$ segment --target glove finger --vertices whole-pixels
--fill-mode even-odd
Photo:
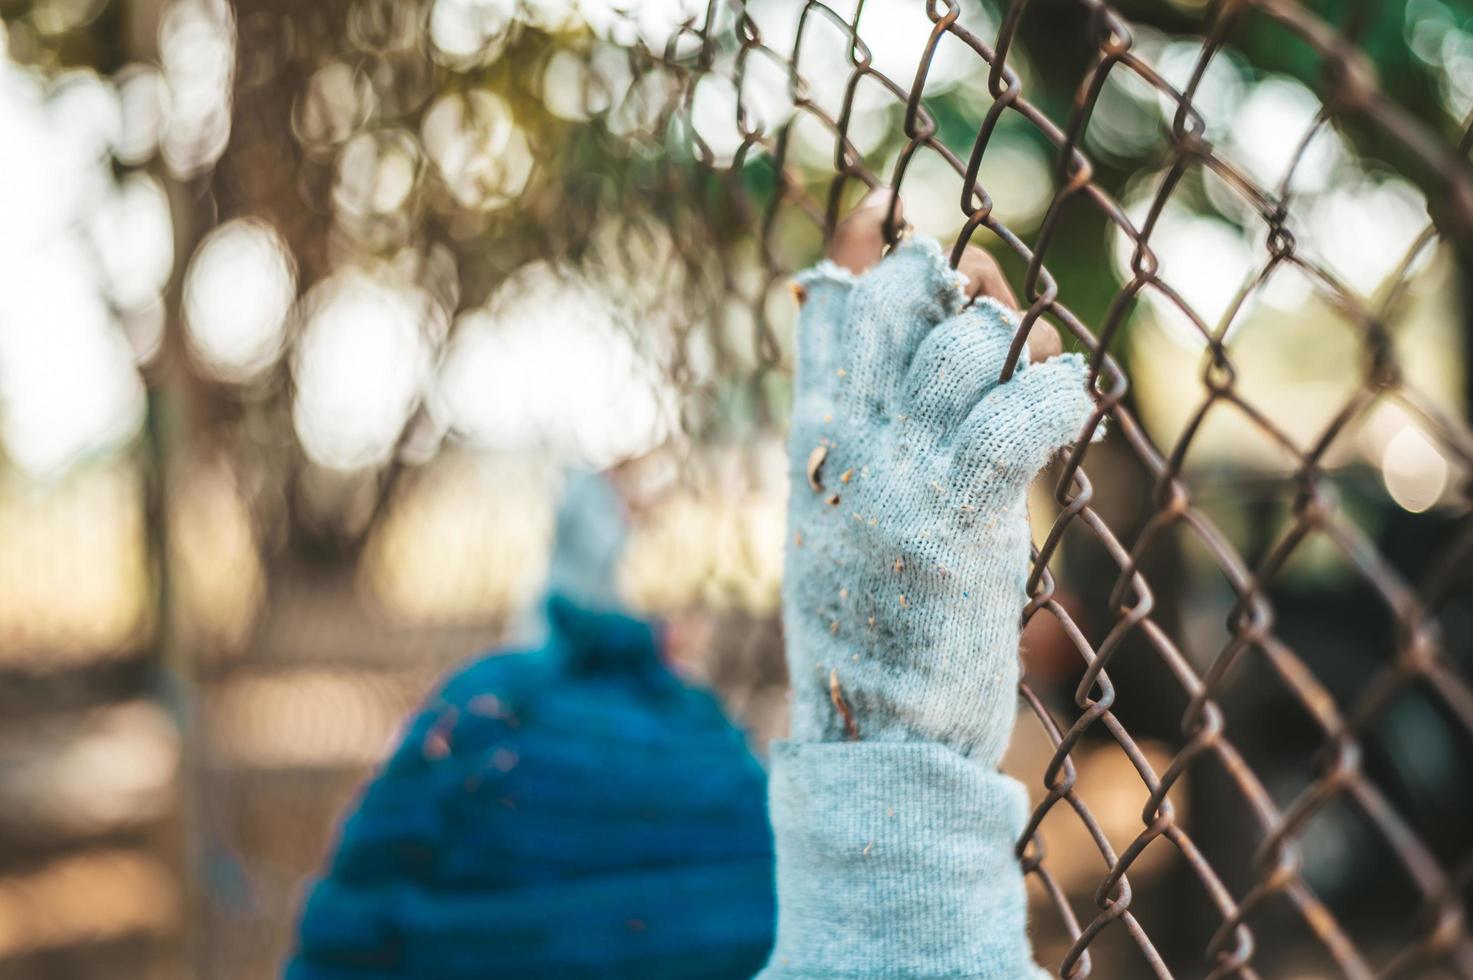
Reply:
[[[847,324],[838,361],[840,410],[850,419],[876,421],[891,417],[900,410],[900,390],[905,374],[922,340],[940,322],[960,308],[963,298],[958,277],[933,239],[916,238],[903,244],[857,281],[848,306]]]
[[[984,297],[970,307],[941,324],[922,341],[905,379],[903,400],[905,413],[939,432],[955,432],[964,422],[975,405],[997,384],[1017,327],[1015,316],[995,301]],[[1019,365],[1027,365],[1026,347]]]
[[[956,476],[991,508],[1006,508],[1058,451],[1077,439],[1095,407],[1087,385],[1087,366],[1081,354],[1066,354],[1032,366],[990,391],[970,413],[961,430],[954,465],[964,470]]]

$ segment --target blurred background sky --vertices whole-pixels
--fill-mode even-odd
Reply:
[[[500,639],[540,590],[553,506],[565,467],[614,468],[635,518],[622,587],[640,609],[673,618],[693,675],[717,678],[758,741],[781,729],[775,616],[784,532],[782,434],[795,309],[784,275],[817,257],[822,231],[800,205],[773,204],[781,184],[749,134],[785,132],[786,165],[821,213],[834,174],[834,133],[796,105],[786,66],[725,43],[697,82],[629,56],[637,47],[685,59],[706,3],[596,0],[0,0],[0,962],[0,977],[270,977],[285,948],[301,882],[320,862],[336,816],[440,670]],[[1360,302],[1387,313],[1391,352],[1375,356],[1334,289],[1291,263],[1270,268],[1270,229],[1240,191],[1203,166],[1189,169],[1154,221],[1162,279],[1230,349],[1238,395],[1288,436],[1288,448],[1239,410],[1208,411],[1183,458],[1196,503],[1251,566],[1290,528],[1302,454],[1350,403],[1354,416],[1320,460],[1343,514],[1388,565],[1414,581],[1467,526],[1468,471],[1432,418],[1469,419],[1466,266],[1433,227],[1439,193],[1398,146],[1324,106],[1320,59],[1268,19],[1245,17],[1207,67],[1193,99],[1216,151],[1284,202],[1297,247]],[[1473,106],[1473,12],[1452,0],[1359,4],[1310,4],[1356,37],[1400,111],[1452,146]],[[1394,650],[1394,618],[1330,534],[1310,534],[1271,585],[1282,636],[1345,705]],[[1445,863],[1473,847],[1468,738],[1432,696],[1412,689],[1376,717],[1369,762]],[[1208,391],[1203,329],[1150,289],[1110,347],[1131,380],[1130,406],[1163,451],[1189,431]],[[1140,224],[1170,167],[1173,104],[1131,72],[1111,72],[1082,139],[1100,184]],[[1394,949],[1416,907],[1365,823],[1331,807],[1304,838],[1311,883],[1350,921],[1387,922],[1367,943]],[[1200,673],[1223,646],[1236,593],[1195,535],[1174,530],[1143,558],[1165,623]],[[1230,729],[1281,804],[1309,781],[1316,736],[1256,663],[1226,684]],[[1008,59],[1031,99],[1061,126],[1095,52],[1082,4],[1032,4]],[[1096,325],[1131,275],[1135,244],[1087,206],[1067,207],[1048,261],[1065,301]],[[1002,223],[1032,241],[1059,188],[1054,148],[1033,126],[1006,113],[979,169]],[[816,16],[795,46],[801,3],[749,0],[765,49],[791,53],[812,104],[838,116],[851,78],[846,34]],[[924,91],[941,140],[964,158],[992,104],[985,62],[950,35],[939,44]],[[1163,846],[1141,859],[1139,913],[1170,955],[1192,964],[1212,924],[1202,897]],[[1197,0],[1140,0],[1117,5],[1135,26],[1134,50],[1179,89],[1192,80],[1211,10]],[[1120,664],[1120,714],[1162,764],[1180,744],[1180,695],[1143,656]],[[858,24],[878,71],[908,87],[933,25],[922,2],[870,0]],[[1149,473],[1109,440],[1089,455],[1101,514],[1127,543],[1153,514]],[[905,213],[917,230],[950,242],[962,228],[961,179],[937,153],[919,152],[904,170]],[[1073,535],[1052,564],[1093,643],[1109,632],[1115,569],[1096,541]],[[854,90],[848,136],[870,171],[888,176],[902,156],[904,103],[868,78]],[[1138,832],[1145,793],[1120,752],[1104,741],[1082,753],[1082,785],[1122,843]],[[1221,863],[1246,868],[1255,841],[1234,833],[1230,786],[1207,772],[1181,792]],[[1100,857],[1061,812],[1051,853],[1061,879],[1088,906]],[[1081,668],[1061,638],[1040,632],[1031,671],[1066,706]],[[1473,602],[1466,583],[1441,608],[1447,653],[1466,681],[1473,662]],[[1264,976],[1331,976],[1312,944],[1284,939]],[[997,35],[1000,5],[963,0],[959,20],[984,39]],[[1037,774],[1050,751],[1039,733],[1020,735],[1017,766]],[[1387,359],[1397,364],[1397,393],[1357,401]],[[1059,507],[1041,486],[1033,518],[1045,530]],[[750,29],[718,2],[719,36]],[[1023,267],[983,231],[1016,283]]]

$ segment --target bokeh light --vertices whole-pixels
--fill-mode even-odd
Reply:
[[[3,744],[4,771],[0,778],[0,829],[10,834],[51,841],[86,839],[90,836],[125,832],[166,816],[177,801],[175,792],[180,752],[178,731],[171,717],[157,704],[141,699],[54,717],[20,738],[7,738]]]
[[[1327,187],[1346,154],[1344,142],[1332,124],[1315,125],[1323,106],[1318,97],[1302,83],[1286,77],[1269,76],[1252,87],[1233,116],[1227,151],[1242,164],[1250,177],[1266,187],[1275,188],[1292,175],[1288,189],[1298,192],[1320,191]],[[1283,139],[1284,134],[1307,134],[1313,134],[1301,149],[1301,139]]]
[[[552,531],[551,480],[539,468],[510,459],[458,453],[443,455],[421,470],[395,499],[369,539],[358,572],[382,607],[396,618],[420,624],[468,623],[513,617],[532,602],[543,578]]]
[[[381,281],[360,270],[348,270],[314,287],[304,299],[305,323],[292,364],[297,390],[292,412],[296,433],[307,456],[322,465],[347,470],[383,463],[389,458],[401,431],[420,397],[430,364],[431,351],[427,332],[438,309],[431,297],[420,288]]]
[[[337,668],[302,668],[275,672],[253,671],[240,674],[210,692],[207,715],[210,738],[223,760],[231,764],[272,768],[313,767],[372,764],[380,759],[414,698],[408,678],[369,674]]]
[[[424,118],[421,131],[425,149],[455,201],[461,208],[482,209],[510,203],[524,190],[533,168],[533,159],[523,132],[517,127],[506,101],[484,89],[442,97],[430,107]]]
[[[519,0],[435,0],[430,9],[428,25],[429,37],[438,60],[459,70],[468,70],[488,63],[496,58],[508,37],[520,4]]]
[[[0,955],[9,956],[76,945],[112,941],[138,936],[167,936],[179,928],[183,905],[178,882],[167,863],[142,850],[114,848],[64,855],[21,873],[0,877]]]
[[[7,474],[0,481],[0,578],[0,666],[43,672],[137,656],[151,622],[149,556],[145,525],[143,487],[136,473],[117,463],[79,467],[38,487],[22,474]]]
[[[616,305],[591,283],[538,264],[519,273],[486,308],[462,315],[438,378],[437,401],[444,420],[474,445],[506,452],[542,451],[564,461],[599,467],[651,450],[671,434],[673,421],[673,392],[647,353],[640,350],[619,319]]]
[[[156,303],[168,283],[174,267],[173,228],[166,192],[156,179],[135,173],[126,177],[105,196],[91,218],[90,239],[98,259],[103,287],[117,310],[124,312],[138,311]]]
[[[83,454],[121,445],[137,433],[143,417],[144,395],[131,346],[120,326],[113,303],[138,311],[156,301],[173,256],[167,208],[157,184],[143,177],[117,185],[111,174],[109,151],[118,134],[118,108],[109,86],[90,73],[70,73],[51,86],[36,72],[0,58],[0,172],[0,288],[0,439],[10,460],[31,474],[55,473]]]
[[[248,218],[223,223],[204,238],[191,260],[185,278],[182,312],[193,349],[210,372],[230,380],[249,380],[274,363],[283,349],[289,312],[296,293],[295,264],[285,243],[270,225]]]
[[[1340,181],[1320,195],[1307,214],[1311,250],[1318,254],[1345,287],[1367,297],[1374,297],[1383,281],[1406,261],[1409,250],[1430,224],[1425,197],[1401,178],[1356,175],[1351,179]],[[1434,249],[1424,249],[1408,271],[1416,274],[1433,254]]]
[[[409,133],[397,130],[358,133],[345,145],[338,159],[338,179],[334,192],[335,202],[348,218],[393,213],[404,204],[419,178],[421,156],[418,141]]]
[[[367,75],[343,62],[333,62],[318,69],[308,80],[294,107],[293,116],[294,133],[303,146],[315,154],[330,150],[348,139],[369,119],[375,108],[375,92]]]
[[[1424,434],[1415,427],[1409,425],[1402,428],[1387,444],[1381,460],[1382,473],[1387,491],[1396,502],[1405,509],[1414,513],[1425,511],[1438,501],[1446,487],[1449,473],[1448,463]]]
[[[235,24],[232,8],[223,0],[174,0],[166,7],[159,32],[159,56],[169,95],[169,113],[160,140],[161,155],[177,177],[195,176],[219,159],[225,148],[231,132],[231,94],[235,65]]]
[[[183,474],[172,500],[170,550],[181,624],[201,660],[215,659],[222,654],[237,654],[247,646],[266,591],[266,570],[260,553],[259,532],[241,486],[225,462],[199,463]]]
[[[1221,218],[1195,212],[1179,202],[1170,201],[1157,218],[1147,243],[1158,262],[1158,275],[1176,297],[1158,289],[1148,289],[1143,296],[1152,315],[1167,328],[1170,338],[1190,349],[1202,349],[1255,269],[1253,250],[1238,227]],[[1119,229],[1111,229],[1112,256],[1118,277],[1130,279],[1137,244]],[[1155,180],[1143,179],[1138,186],[1139,197],[1127,202],[1127,213],[1138,229],[1143,228],[1150,209]],[[1199,328],[1182,306],[1194,311],[1203,322]],[[1243,321],[1236,317],[1229,333]]]
[[[115,77],[120,116],[120,126],[114,146],[114,156],[124,166],[138,166],[146,163],[156,153],[163,128],[169,116],[169,92],[160,73],[155,67],[144,64],[133,64],[124,67]]]
[[[620,592],[638,608],[663,616],[699,610],[736,610],[759,615],[774,615],[779,599],[786,529],[786,462],[779,440],[769,439],[755,445],[705,449],[686,474],[685,486],[672,488],[640,507],[619,573]]]

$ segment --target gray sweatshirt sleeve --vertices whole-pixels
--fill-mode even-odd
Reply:
[[[944,745],[924,743],[840,742],[778,745],[773,757],[769,804],[776,836],[779,913],[776,947],[761,980],[808,978],[979,978],[1011,980],[1048,976],[1033,964],[1026,929],[1026,901],[1022,872],[1012,849],[1028,815],[1025,789],[1013,779],[968,760]]]

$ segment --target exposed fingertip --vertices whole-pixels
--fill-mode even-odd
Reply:
[[[957,269],[967,277],[967,296],[974,298],[985,296],[991,297],[1009,308],[1016,310],[1018,306],[1016,297],[1005,277],[997,260],[990,252],[978,245],[968,244],[964,250]]]
[[[1028,339],[1028,347],[1031,361],[1037,363],[1061,355],[1063,351],[1062,341],[1056,328],[1047,323],[1036,322],[1030,331]]]
[[[881,186],[870,191],[861,201],[858,207],[838,223],[828,251],[828,259],[856,274],[862,274],[879,262],[886,248],[885,225],[890,212],[889,205],[896,197],[889,186]],[[901,206],[896,200],[896,221],[901,219]]]
[[[957,265],[957,271],[967,279],[964,288],[965,295],[969,298],[974,298],[983,293],[986,283],[987,268],[991,261],[989,256],[975,245],[968,245],[964,250],[960,260]]]

